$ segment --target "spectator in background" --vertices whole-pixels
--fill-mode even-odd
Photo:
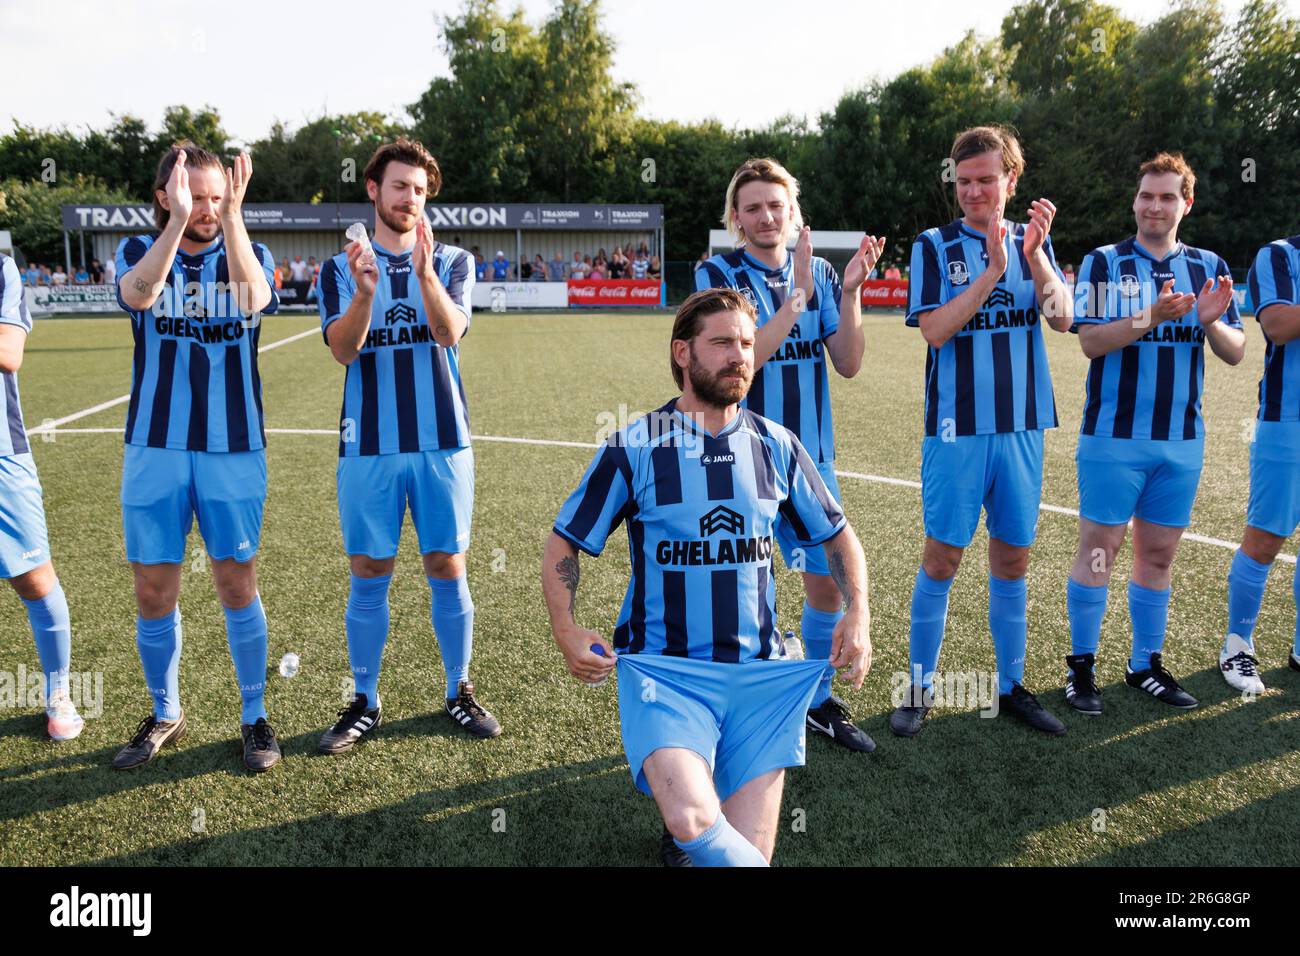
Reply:
[[[897,265],[891,265],[885,270],[884,277],[887,280],[901,280],[902,277],[901,272]]]
[[[523,260],[520,266],[520,281],[531,281],[533,267],[531,261],[527,260]]]
[[[41,265],[41,275],[39,283],[46,286],[52,285],[52,269],[47,265]]]
[[[1072,265],[1068,264],[1064,267],[1063,273],[1066,284],[1072,288],[1074,287],[1076,278],[1074,270]]]
[[[56,265],[55,270],[51,275],[50,280],[51,285],[56,286],[62,286],[67,284],[68,278],[67,274],[63,271],[62,267]]]
[[[624,255],[628,262],[629,269],[632,262],[635,258],[635,251],[633,245],[629,242],[624,249]]]
[[[75,270],[72,279],[73,284],[78,285],[88,285],[90,281],[90,276],[88,271],[84,265]]]
[[[32,287],[39,284],[41,271],[38,263],[30,262],[23,272],[22,279],[24,285],[28,287]]]
[[[104,284],[112,286],[116,283],[116,266],[114,257],[110,256],[103,264],[103,280]]]
[[[646,278],[649,266],[648,250],[643,246],[637,253],[636,257],[631,264],[631,278],[639,280]]]
[[[313,255],[308,261],[309,288],[306,297],[306,301],[310,302],[316,300],[318,293],[318,287],[320,270],[320,266]]]
[[[662,278],[662,272],[659,256],[655,255],[650,257],[647,273],[647,278],[658,281]]]
[[[494,281],[498,281],[507,280],[510,276],[510,263],[503,250],[498,250],[492,264],[492,277]]]
[[[282,289],[284,285],[289,279],[289,264],[287,258],[282,258],[275,271],[275,276],[277,285],[277,289]]]
[[[289,271],[291,279],[290,285],[295,290],[295,297],[293,301],[298,304],[304,304],[310,284],[307,263],[303,261],[301,255],[295,255],[294,259],[289,266]]]
[[[89,269],[89,278],[91,283],[97,285],[103,283],[103,269],[101,263],[96,259],[92,259]]]
[[[548,280],[552,282],[561,282],[566,280],[566,265],[562,258],[561,253],[557,250],[548,265]]]
[[[593,260],[590,278],[594,280],[603,280],[608,278],[604,261],[598,257],[597,259]]]
[[[537,253],[533,261],[532,270],[530,280],[536,282],[546,281],[547,275],[547,264],[541,253]],[[561,263],[561,270],[564,264]]]
[[[590,278],[594,267],[594,263],[592,257],[589,255],[583,256],[586,277]]]
[[[609,262],[608,274],[610,279],[621,279],[625,277],[628,263],[621,250],[618,246],[615,246]]]
[[[584,261],[580,251],[575,250],[573,258],[569,264],[569,270],[570,278],[580,280],[586,278],[589,272],[589,268]]]

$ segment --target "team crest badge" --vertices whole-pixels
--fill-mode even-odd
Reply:
[[[1120,294],[1126,298],[1133,298],[1139,295],[1140,291],[1140,284],[1136,276],[1127,274],[1121,276],[1119,282],[1119,288]]]
[[[969,273],[964,262],[957,260],[948,263],[948,274],[950,283],[955,286],[963,285],[967,283],[969,279]]]

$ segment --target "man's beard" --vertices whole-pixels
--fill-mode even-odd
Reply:
[[[687,372],[697,399],[707,404],[721,409],[741,402],[747,394],[752,378],[752,371],[747,367],[739,368],[732,366],[718,373],[711,373],[697,362],[693,350]],[[744,378],[723,377],[738,371],[742,374]]]
[[[746,244],[752,247],[771,249],[780,247],[785,245],[788,228],[784,228],[767,236],[746,236]]]
[[[421,213],[415,212],[403,212],[396,209],[376,205],[376,209],[379,219],[394,232],[404,234],[414,229],[418,221],[417,216]],[[398,216],[407,217],[413,221],[405,222],[398,220]]]
[[[191,242],[204,244],[212,242],[220,231],[220,223],[216,222],[210,224],[189,222],[183,232],[184,238]]]

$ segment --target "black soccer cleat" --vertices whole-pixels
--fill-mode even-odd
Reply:
[[[445,704],[446,713],[461,727],[473,736],[486,739],[499,736],[502,731],[499,721],[482,707],[474,698],[474,685],[469,681],[463,680],[458,683],[458,690],[456,698],[447,698]]]
[[[186,734],[186,719],[183,711],[176,721],[159,721],[152,712],[142,721],[130,741],[113,759],[112,767],[119,770],[130,769],[146,764],[156,758],[160,750],[165,746],[177,744]]]
[[[1091,653],[1076,655],[1068,655],[1064,658],[1070,671],[1066,681],[1065,692],[1066,701],[1076,710],[1086,715],[1098,715],[1102,713],[1102,692],[1096,683],[1094,671],[1095,655]]]
[[[693,863],[686,851],[677,845],[670,831],[664,826],[660,844],[660,859],[664,867],[694,867]]]
[[[821,704],[807,712],[806,719],[807,727],[830,738],[840,745],[851,751],[871,754],[876,748],[876,744],[871,737],[852,722],[852,716],[844,702],[833,694]]]
[[[264,772],[270,769],[280,761],[282,755],[272,727],[264,717],[251,724],[241,724],[241,733],[243,741],[243,760],[246,767],[256,773]]]
[[[1011,693],[999,695],[999,712],[1009,714],[1028,726],[1045,733],[1058,736],[1066,734],[1065,725],[1053,714],[1046,710],[1032,693],[1025,688],[1018,682],[1013,682]]]
[[[909,688],[905,701],[890,715],[889,722],[891,730],[897,737],[913,737],[921,730],[924,719],[933,705],[933,695],[930,690],[914,685]]]
[[[1130,664],[1126,664],[1126,674],[1125,679],[1129,686],[1142,690],[1161,701],[1182,709],[1192,709],[1198,706],[1198,700],[1181,688],[1173,676],[1162,666],[1162,654],[1158,652],[1150,655],[1150,667],[1140,671],[1133,671]]]
[[[1300,654],[1293,652],[1289,655],[1288,661],[1289,667],[1293,670],[1300,671]]]
[[[339,711],[337,721],[320,739],[318,748],[322,753],[336,755],[349,751],[361,737],[378,727],[381,721],[381,706],[377,700],[375,708],[369,708],[366,694],[357,693],[349,706]]]

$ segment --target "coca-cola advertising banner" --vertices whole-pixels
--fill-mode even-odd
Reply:
[[[658,280],[607,280],[568,280],[568,306],[656,306],[662,303],[662,283]]]
[[[899,308],[906,309],[908,305],[908,280],[869,280],[864,282],[861,291],[861,302],[864,307]]]

